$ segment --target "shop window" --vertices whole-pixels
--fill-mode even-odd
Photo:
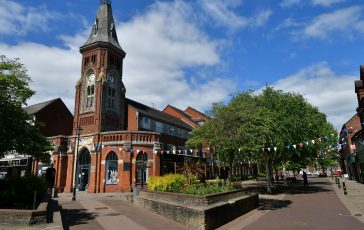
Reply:
[[[117,184],[118,182],[118,159],[116,154],[114,153],[116,152],[110,152],[107,157],[106,160],[106,184]]]

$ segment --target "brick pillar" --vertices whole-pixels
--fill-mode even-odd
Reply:
[[[89,175],[90,175],[88,188],[87,191],[87,192],[92,193],[96,193],[96,178],[97,158],[97,154],[91,154],[91,160],[90,171]]]
[[[71,192],[73,191],[72,188],[74,178],[73,177],[74,159],[74,155],[68,155],[67,164],[68,168],[67,166],[66,183],[64,190],[66,192]]]
[[[158,154],[153,154],[153,160],[154,158],[153,165],[153,176],[160,176],[160,155]]]

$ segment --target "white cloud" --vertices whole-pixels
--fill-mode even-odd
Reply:
[[[309,37],[323,39],[329,38],[333,34],[339,31],[341,36],[350,38],[355,35],[355,31],[360,33],[364,32],[362,25],[364,24],[364,21],[361,17],[363,8],[359,6],[354,6],[346,8],[337,10],[333,12],[329,13],[322,14],[313,19],[303,30],[303,37]]]
[[[15,2],[8,0],[1,0],[0,3],[0,35],[14,36],[14,34],[20,36],[25,36],[28,32],[33,31],[48,31],[48,21],[56,18],[60,16],[57,12],[51,12],[43,5],[37,8],[31,7],[26,8],[19,4]]]
[[[120,33],[119,38],[120,43],[127,53],[124,66],[124,80],[127,90],[127,96],[134,99],[149,105],[153,103],[162,108],[167,104],[172,104],[178,107],[183,108],[189,105],[193,105],[202,110],[206,109],[212,102],[221,101],[227,97],[230,91],[234,89],[233,83],[225,78],[212,76],[206,79],[205,76],[186,76],[185,68],[197,68],[207,66],[212,67],[220,63],[220,58],[217,49],[219,44],[210,40],[196,25],[191,19],[191,15],[193,10],[189,5],[181,1],[176,1],[172,3],[166,3],[156,2],[145,14],[135,17],[132,21],[121,24],[117,29]],[[197,78],[197,84],[187,78]]]
[[[330,68],[326,62],[320,62],[304,68],[289,76],[282,78],[274,84],[274,88],[292,92],[297,92],[304,96],[311,104],[319,108],[319,110],[327,115],[328,121],[332,123],[336,129],[340,129],[344,123],[348,121],[356,112],[357,102],[354,86],[354,82],[358,77],[351,75],[338,75]]]
[[[323,6],[327,7],[332,5],[333,4],[340,3],[345,1],[347,0],[312,0],[312,4],[316,6],[316,5]]]
[[[270,10],[261,10],[255,17],[251,18],[250,23],[251,21],[251,25],[256,27],[263,26],[267,22],[269,18],[272,14],[272,11]]]
[[[249,24],[249,20],[248,19],[233,12],[232,7],[237,6],[235,5],[230,5],[231,1],[208,0],[201,0],[202,7],[205,11],[213,20],[219,24],[219,25],[228,27],[229,29],[234,30],[247,26]]]
[[[201,6],[205,13],[216,22],[218,26],[222,26],[227,27],[230,31],[234,31],[248,26],[255,27],[263,26],[268,20],[272,13],[272,11],[268,9],[261,10],[255,15],[249,18],[240,15],[234,12],[234,8],[235,8],[241,4],[241,1],[235,1],[229,0],[231,1],[209,0],[200,0]]]
[[[119,42],[127,54],[124,63],[124,73],[123,78],[127,91],[127,97],[150,106],[154,105],[161,110],[169,103],[183,109],[189,105],[203,111],[209,108],[212,102],[223,101],[236,86],[225,76],[201,76],[197,74],[189,77],[186,72],[190,68],[194,69],[219,66],[221,61],[218,51],[219,42],[210,40],[208,36],[202,32],[190,16],[193,10],[190,6],[180,0],[172,3],[156,2],[143,14],[138,15],[128,22],[120,23],[117,27]],[[77,48],[85,42],[91,30],[91,25],[87,31],[73,36],[59,36],[65,43],[66,48],[50,47],[45,45],[32,43],[25,43],[17,45],[9,45],[0,43],[0,49],[2,53],[11,58],[19,57],[21,62],[25,64],[29,72],[29,76],[33,79],[32,88],[38,92],[28,103],[32,104],[59,97],[65,101],[72,113],[74,109],[74,101],[75,85],[80,76],[81,57]]]
[[[300,4],[301,0],[282,0],[280,4],[281,7],[289,7],[291,6]]]
[[[80,75],[80,64],[81,58],[80,53],[55,47],[50,47],[45,45],[32,43],[25,43],[15,46],[11,46],[0,43],[0,50],[2,50],[2,54],[6,55],[9,58],[19,58],[21,63],[23,63],[28,70],[28,74],[32,79],[31,88],[37,91],[35,95],[28,101],[28,104],[33,104],[60,97],[65,102],[72,113],[74,109],[74,101],[75,85]]]

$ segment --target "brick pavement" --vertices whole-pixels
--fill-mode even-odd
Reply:
[[[271,195],[261,194],[260,208],[246,214],[219,228],[220,230],[229,229],[307,229],[364,229],[364,185],[351,180],[345,180],[348,195],[343,195],[342,180],[340,190],[331,178],[309,178],[310,188],[304,191],[300,183],[286,193]],[[76,202],[71,201],[72,194],[68,193],[59,194],[59,198],[55,198],[63,207],[63,223],[59,212],[55,212],[53,217],[54,223],[32,226],[14,226],[8,230],[19,229],[23,230],[46,229],[85,229],[89,230],[108,229],[187,229],[185,226],[138,207],[128,201],[133,194],[125,193],[90,194],[83,192],[78,192]],[[261,187],[263,182],[245,181],[244,186]]]
[[[353,216],[363,223],[364,223],[364,184],[358,182],[354,180],[350,180],[341,178],[339,178],[340,184],[340,189],[333,178],[329,180],[338,196]],[[343,184],[343,180],[345,183],[346,187],[347,195],[344,195]]]

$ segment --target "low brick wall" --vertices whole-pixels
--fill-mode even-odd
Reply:
[[[36,210],[32,210],[10,209],[0,209],[0,223],[3,225],[30,225],[38,223],[45,223],[47,220],[48,213],[47,211],[48,201],[47,201],[40,203],[37,209]]]
[[[138,205],[178,222],[179,222],[193,229],[214,229],[258,207],[259,203],[259,199],[258,194],[251,195],[247,195],[241,190],[232,192],[222,193],[205,196],[198,196],[183,194],[156,192],[149,192],[141,191],[139,195],[133,202]]]

